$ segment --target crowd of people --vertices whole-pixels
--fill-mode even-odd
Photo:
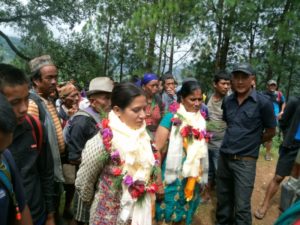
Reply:
[[[276,133],[278,124],[283,132],[283,140],[280,146],[280,154],[274,178],[270,182],[263,204],[254,214],[257,219],[263,219],[274,195],[285,176],[292,175],[299,178],[296,157],[300,158],[300,97],[293,97],[286,103],[282,93],[278,91],[276,81],[270,79],[267,92],[261,92],[255,89],[255,72],[249,63],[236,64],[231,72],[219,71],[213,77],[213,94],[206,100],[199,81],[194,78],[184,78],[181,85],[177,84],[175,77],[169,72],[159,77],[153,73],[145,73],[141,78],[131,82],[117,83],[106,77],[96,77],[90,81],[88,90],[82,90],[75,80],[58,83],[58,70],[49,54],[32,59],[29,63],[30,73],[30,82],[22,70],[8,64],[0,64],[0,150],[1,154],[0,175],[0,224],[49,225],[61,224],[62,217],[70,224],[112,225],[129,224],[136,225],[169,224],[192,224],[197,209],[202,202],[210,202],[212,189],[216,190],[217,202],[215,224],[223,225],[228,224],[244,225],[252,224],[251,197],[255,180],[256,166],[260,146],[264,143],[266,150],[265,160],[271,160],[272,139]],[[62,216],[59,209],[63,206]],[[64,192],[64,204],[61,203]]]

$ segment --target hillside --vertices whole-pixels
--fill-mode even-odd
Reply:
[[[3,62],[8,63],[12,61],[15,57],[15,54],[8,45],[6,41],[2,38],[0,36],[0,61]],[[18,46],[22,46],[20,39],[15,37],[9,37],[11,41],[12,41],[14,45],[18,47]]]

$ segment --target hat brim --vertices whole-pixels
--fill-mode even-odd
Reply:
[[[237,70],[233,70],[232,73],[232,74],[238,72],[242,72],[250,76],[251,75],[255,75],[250,72],[250,71],[242,69],[235,69]]]
[[[102,93],[111,93],[111,91],[105,90],[94,90],[90,91],[87,91],[86,93],[87,97],[90,97],[92,95]]]

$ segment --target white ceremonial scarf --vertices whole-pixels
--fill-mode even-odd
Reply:
[[[135,182],[137,180],[144,181],[146,185],[150,178],[152,168],[155,164],[155,160],[150,143],[150,136],[147,134],[145,121],[142,127],[136,130],[132,129],[122,122],[116,114],[112,110],[109,114],[109,125],[113,133],[112,146],[119,151],[121,159],[124,161],[123,172],[131,176]],[[122,185],[121,210],[120,215],[120,219],[125,222],[130,218],[132,219],[132,224],[145,225],[152,225],[152,220],[151,207],[150,194],[147,192],[143,204],[136,203],[136,199],[132,199],[131,195],[129,194],[127,186]]]
[[[181,175],[184,177],[198,177],[200,174],[200,170],[206,170],[202,167],[207,167],[207,163],[206,163],[208,155],[207,145],[204,138],[201,140],[197,140],[193,139],[193,143],[189,143],[188,146],[186,159],[182,166],[183,154],[183,139],[180,133],[180,130],[187,125],[191,126],[196,129],[202,130],[206,130],[206,122],[199,111],[197,112],[187,112],[181,103],[177,113],[183,116],[182,123],[179,128],[174,125],[172,125],[167,155],[166,159],[165,180],[166,183],[169,184],[173,182]],[[178,118],[176,113],[173,118]],[[176,129],[179,131],[176,134]],[[207,179],[206,176],[202,178]]]

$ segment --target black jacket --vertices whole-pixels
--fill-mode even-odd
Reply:
[[[99,130],[99,126],[98,128],[95,120],[91,117],[80,115],[77,116],[73,118],[72,119],[72,124],[69,131],[70,139],[67,144],[68,158],[68,160],[78,160],[81,158],[81,154],[87,141],[97,134]]]
[[[284,147],[291,148],[298,147],[300,146],[300,142],[295,140],[295,135],[297,131],[299,123],[300,123],[300,97],[290,97],[290,98],[286,106],[283,114],[281,120],[279,120],[280,126],[283,132],[284,138],[282,143]]]
[[[45,129],[43,128],[43,144],[41,149],[38,149],[32,133],[32,128],[28,122],[25,119],[22,124],[18,125],[14,132],[14,136],[13,143],[8,148],[11,152],[22,177],[27,202],[31,212],[32,217],[34,224],[43,215],[54,211],[54,205],[53,201],[54,191],[54,177],[53,160]]]

